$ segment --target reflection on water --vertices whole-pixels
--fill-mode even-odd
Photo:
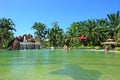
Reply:
[[[12,51],[0,51],[0,80],[118,80],[120,79],[119,74],[120,68],[120,62],[119,64],[120,58],[120,54],[113,53],[113,52],[105,54],[104,51],[96,52],[97,51],[79,50],[51,50],[47,49],[45,50],[30,50]]]
[[[87,70],[79,66],[69,64],[64,66],[66,67],[62,70],[59,70],[51,72],[50,74],[58,75],[69,76],[73,78],[75,80],[99,80],[99,79],[101,75],[101,73],[97,71],[93,70]]]

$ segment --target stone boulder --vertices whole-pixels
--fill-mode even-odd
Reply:
[[[36,41],[31,34],[25,34],[22,36],[18,36],[11,41],[9,42],[8,47],[9,50],[19,50],[20,48],[20,42],[27,42],[32,43],[36,43]]]

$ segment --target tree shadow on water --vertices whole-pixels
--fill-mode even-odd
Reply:
[[[99,80],[101,73],[97,71],[93,70],[87,70],[79,66],[71,65],[69,64],[68,66],[67,64],[63,70],[59,70],[51,72],[49,73],[53,75],[58,75],[69,76],[73,78],[75,80]]]

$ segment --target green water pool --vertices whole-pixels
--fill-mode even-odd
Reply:
[[[120,80],[120,53],[110,52],[99,51],[83,50],[64,50],[60,49],[56,50],[45,49],[41,50],[25,50],[15,51],[1,50],[0,53],[0,80]]]

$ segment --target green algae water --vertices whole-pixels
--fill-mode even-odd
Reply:
[[[100,51],[82,50],[55,50],[46,49],[42,50],[27,50],[13,51],[1,50],[0,53],[0,80],[120,80],[120,53],[109,52],[105,53],[104,51]]]

